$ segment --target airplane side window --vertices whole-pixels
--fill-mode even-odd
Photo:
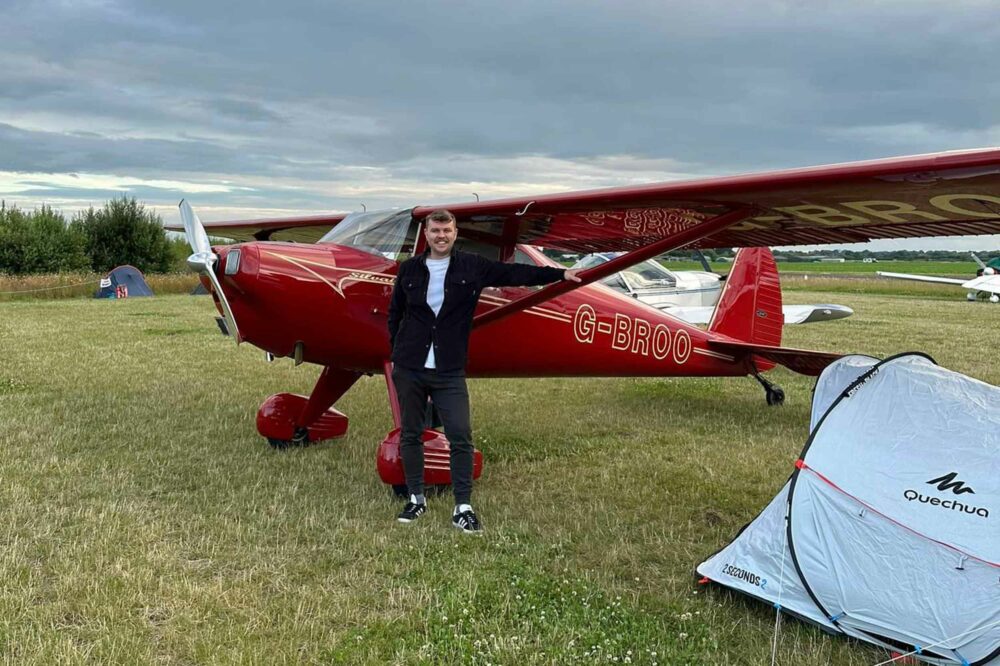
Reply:
[[[514,263],[530,265],[536,265],[535,261],[525,253],[522,250],[516,249],[514,255]]]
[[[463,238],[460,230],[454,246],[455,250],[479,255],[490,260],[495,261],[499,259],[499,247],[494,245],[489,244],[467,238]]]
[[[630,291],[626,283],[621,276],[622,275],[617,273],[601,280],[602,284],[626,295],[630,294]]]
[[[349,214],[317,242],[322,243],[330,243],[352,248],[390,259],[404,258],[412,253],[418,225],[412,218],[411,210],[384,210]]]
[[[651,283],[661,282],[665,280],[672,281],[669,273],[661,266],[653,260],[647,260],[632,267],[630,271],[638,276],[642,280]]]

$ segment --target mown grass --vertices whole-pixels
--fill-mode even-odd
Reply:
[[[337,405],[351,417],[351,432],[341,440],[282,453],[269,449],[255,432],[254,413],[265,396],[280,391],[309,393],[318,369],[282,361],[267,365],[259,351],[219,336],[209,300],[173,296],[115,301],[12,302],[0,304],[1,542],[0,653],[6,663],[117,663],[562,664],[566,663],[757,664],[770,662],[774,610],[720,589],[696,585],[693,567],[727,542],[781,488],[807,435],[811,380],[779,369],[771,374],[789,393],[783,409],[766,408],[760,388],[750,379],[596,379],[472,380],[475,431],[487,463],[474,500],[487,528],[481,539],[462,536],[449,526],[450,497],[435,497],[421,522],[403,527],[393,521],[399,505],[374,474],[375,447],[391,426],[382,377],[363,378]],[[792,290],[787,302],[841,302],[856,309],[850,320],[785,329],[788,345],[883,355],[920,348],[951,368],[1000,384],[1000,362],[982,349],[982,331],[995,328],[997,308],[951,300]],[[886,654],[786,619],[778,639],[777,664],[869,665]]]

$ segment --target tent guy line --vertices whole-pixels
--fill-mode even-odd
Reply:
[[[985,631],[994,627],[1000,627],[1000,620],[999,620],[983,627],[971,629],[964,632],[947,637],[937,642],[922,646],[914,650],[904,654],[900,654],[887,660],[875,664],[872,666],[884,666],[909,657],[921,654],[925,649],[937,647],[954,640],[975,632]]]

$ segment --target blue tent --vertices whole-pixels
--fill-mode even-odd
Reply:
[[[113,269],[106,277],[101,279],[99,290],[95,294],[95,298],[119,298],[149,296],[153,296],[153,293],[140,271],[131,265],[124,265]]]

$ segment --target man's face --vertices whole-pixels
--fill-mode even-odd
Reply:
[[[445,257],[449,255],[457,237],[457,229],[454,222],[427,221],[424,231],[426,241],[431,251],[431,258],[436,259]]]

